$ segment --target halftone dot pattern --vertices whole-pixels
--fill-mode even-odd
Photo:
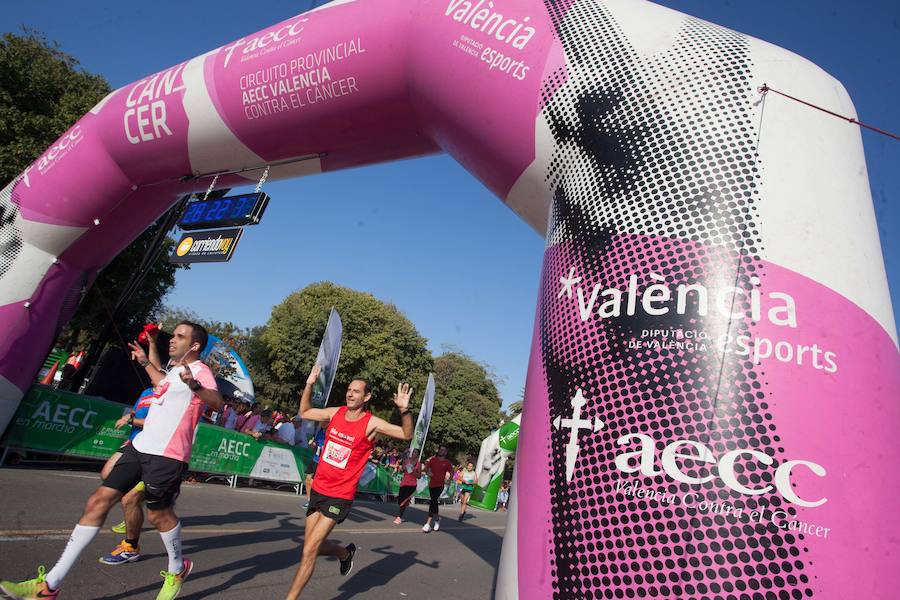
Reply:
[[[580,389],[587,401],[580,417],[604,421],[602,431],[578,430],[578,454],[570,482],[566,472],[566,447],[573,432],[563,426],[552,430],[551,450],[552,571],[556,598],[622,598],[797,599],[812,596],[801,536],[780,529],[768,520],[775,509],[792,518],[796,511],[774,491],[755,496],[741,495],[722,483],[715,464],[678,459],[685,475],[711,479],[699,486],[678,483],[663,473],[658,458],[663,445],[679,439],[699,440],[717,456],[744,447],[768,454],[775,463],[768,467],[745,455],[734,467],[740,484],[756,489],[773,485],[774,468],[785,458],[768,408],[764,370],[715,345],[719,336],[751,335],[751,290],[766,298],[756,206],[758,179],[748,44],[739,34],[686,17],[671,48],[647,57],[635,52],[607,9],[596,1],[545,2],[566,53],[566,72],[549,75],[542,111],[556,142],[545,178],[554,197],[544,266],[541,303],[541,352],[549,391],[551,419],[572,417],[571,400]],[[666,494],[766,512],[763,522],[694,510],[682,504],[629,496],[617,485],[635,483]],[[651,475],[621,473],[615,466],[616,455],[641,449],[637,437],[623,447],[615,441],[631,433],[656,442]],[[651,284],[668,288],[672,299],[665,315],[650,315],[639,298]],[[718,291],[733,287],[748,293],[730,295],[726,310],[717,309]],[[680,311],[675,302],[678,285],[692,289]],[[571,276],[579,279],[567,291],[556,282]],[[658,345],[634,347],[635,340],[656,341]],[[635,305],[628,306],[628,289],[635,289]],[[744,312],[746,319],[728,317],[731,312]]]
[[[12,191],[19,181],[17,177],[0,192],[0,281],[5,276],[15,261],[22,246],[22,240],[21,233],[15,224],[19,212],[17,205],[13,202]]]

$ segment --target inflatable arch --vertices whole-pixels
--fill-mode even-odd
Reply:
[[[757,89],[765,83],[847,115],[855,112],[843,86],[809,62],[769,44],[649,3],[626,0],[338,0],[115,91],[97,105],[0,194],[0,394],[4,427],[83,288],[117,252],[186,192],[205,190],[217,173],[220,187],[246,184],[271,165],[270,177],[299,176],[440,151],[450,154],[547,239],[518,452],[516,481],[496,586],[499,598],[890,598],[900,586],[897,566],[900,363],[859,133],[854,126]]]

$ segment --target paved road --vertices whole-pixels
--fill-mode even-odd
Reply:
[[[341,578],[336,559],[321,559],[303,598],[345,600],[350,598],[470,600],[490,598],[505,526],[505,515],[472,509],[465,523],[456,522],[457,506],[445,506],[441,531],[425,534],[420,530],[428,506],[419,504],[406,511],[409,521],[399,526],[392,525],[396,505],[377,502],[356,502],[349,518],[335,529],[334,538],[343,543],[355,542],[359,549],[352,574]],[[177,509],[182,521],[185,553],[195,561],[195,570],[182,591],[181,600],[282,598],[296,566],[303,537],[302,499],[292,493],[253,489],[232,489],[216,484],[184,484]],[[39,563],[51,567],[61,552],[88,496],[99,482],[97,473],[4,468],[0,470],[0,578],[18,580],[34,576]],[[104,528],[67,577],[60,600],[154,599],[162,581],[158,572],[166,567],[165,551],[157,532],[145,529],[141,542],[142,560],[122,566],[104,566],[95,559],[112,548],[121,537]],[[121,509],[113,509],[106,526],[121,521]]]

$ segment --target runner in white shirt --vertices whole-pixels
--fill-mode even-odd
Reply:
[[[41,566],[38,578],[20,583],[0,582],[1,589],[17,598],[34,599],[56,599],[62,581],[81,553],[95,537],[112,507],[140,481],[144,481],[148,519],[160,533],[169,557],[168,570],[163,573],[164,585],[156,600],[171,600],[177,596],[184,580],[191,572],[194,563],[181,555],[180,523],[172,507],[179,492],[182,475],[187,469],[196,427],[205,404],[218,411],[223,403],[210,369],[198,359],[208,340],[208,334],[202,326],[183,321],[175,329],[168,349],[176,364],[166,373],[156,367],[137,343],[129,344],[133,358],[146,370],[154,386],[154,396],[141,433],[128,445],[108,476],[89,499],[63,553],[53,569],[45,575]]]

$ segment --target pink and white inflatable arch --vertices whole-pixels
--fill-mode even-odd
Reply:
[[[843,87],[816,66],[775,46],[652,4],[630,0],[339,0],[117,90],[96,106],[0,194],[0,429],[5,426],[84,285],[137,234],[186,192],[205,189],[218,172],[221,187],[246,183],[272,164],[271,177],[292,177],[445,150],[547,239],[518,455],[517,483],[497,581],[499,598],[895,598],[900,588],[898,553],[900,362],[859,132],[840,120],[756,90],[765,82],[844,114],[855,112]]]

